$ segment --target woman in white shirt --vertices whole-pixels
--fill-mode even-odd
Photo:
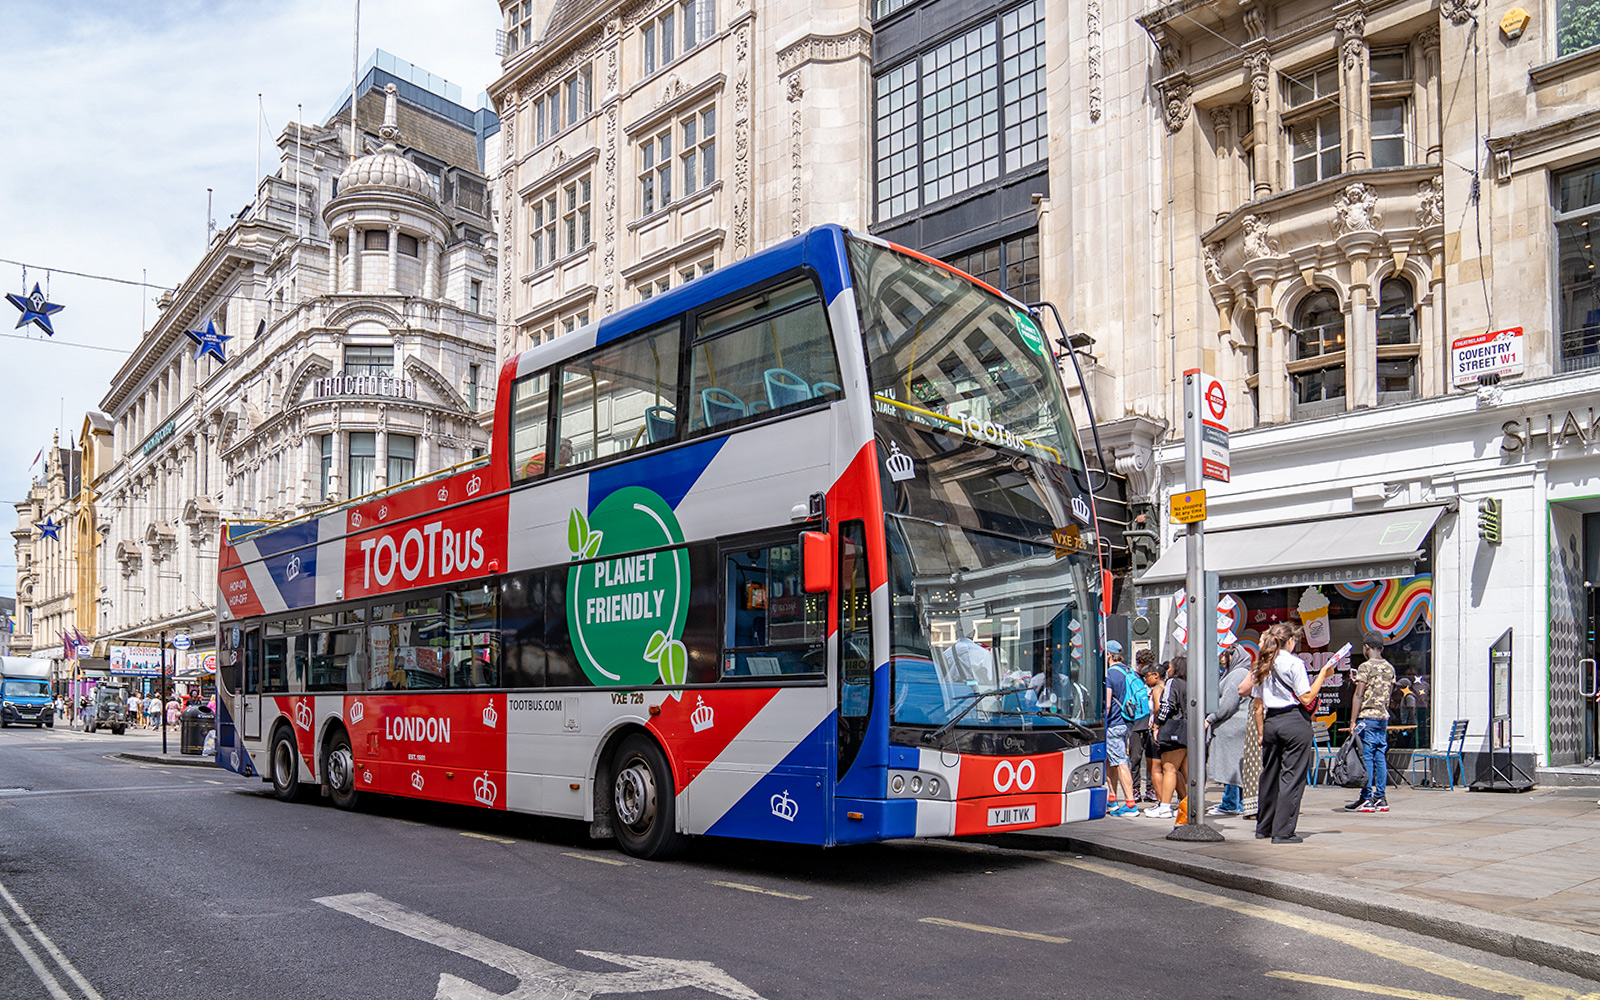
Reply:
[[[1259,839],[1270,837],[1274,844],[1302,842],[1296,829],[1304,787],[1314,751],[1311,711],[1337,660],[1327,662],[1313,680],[1308,678],[1304,662],[1293,653],[1304,637],[1304,629],[1280,622],[1270,627],[1262,638],[1259,655],[1248,681],[1250,695],[1255,699],[1258,730],[1261,734],[1262,760],[1255,836]],[[1247,693],[1242,683],[1239,693]]]

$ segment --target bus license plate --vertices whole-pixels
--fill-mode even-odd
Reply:
[[[988,809],[988,827],[1035,822],[1035,806],[1031,805]]]

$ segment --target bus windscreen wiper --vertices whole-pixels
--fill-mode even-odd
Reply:
[[[1032,690],[1031,683],[1007,688],[1001,688],[989,691],[971,693],[958,696],[956,700],[969,700],[970,702],[965,708],[941,727],[923,736],[924,742],[935,742],[952,729],[985,698],[1006,696]]]

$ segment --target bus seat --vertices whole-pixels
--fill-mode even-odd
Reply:
[[[767,412],[770,408],[767,402],[759,400],[750,404],[748,411],[749,415],[754,415],[758,413]]]
[[[813,397],[822,397],[830,393],[838,394],[842,394],[842,386],[835,383],[823,381],[815,383],[811,388]]]
[[[701,396],[704,417],[706,426],[715,426],[735,420],[747,415],[748,409],[744,401],[727,390],[713,387],[702,390]]]
[[[652,444],[670,439],[675,432],[676,412],[671,406],[650,406],[645,412],[645,419],[648,441]]]
[[[811,395],[809,384],[794,373],[782,368],[773,368],[765,370],[764,377],[767,400],[771,408],[775,410],[809,399]]]

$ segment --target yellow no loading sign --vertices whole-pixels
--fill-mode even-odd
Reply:
[[[1206,517],[1206,494],[1204,490],[1194,490],[1189,492],[1171,494],[1169,502],[1171,523],[1185,524],[1203,521]]]

